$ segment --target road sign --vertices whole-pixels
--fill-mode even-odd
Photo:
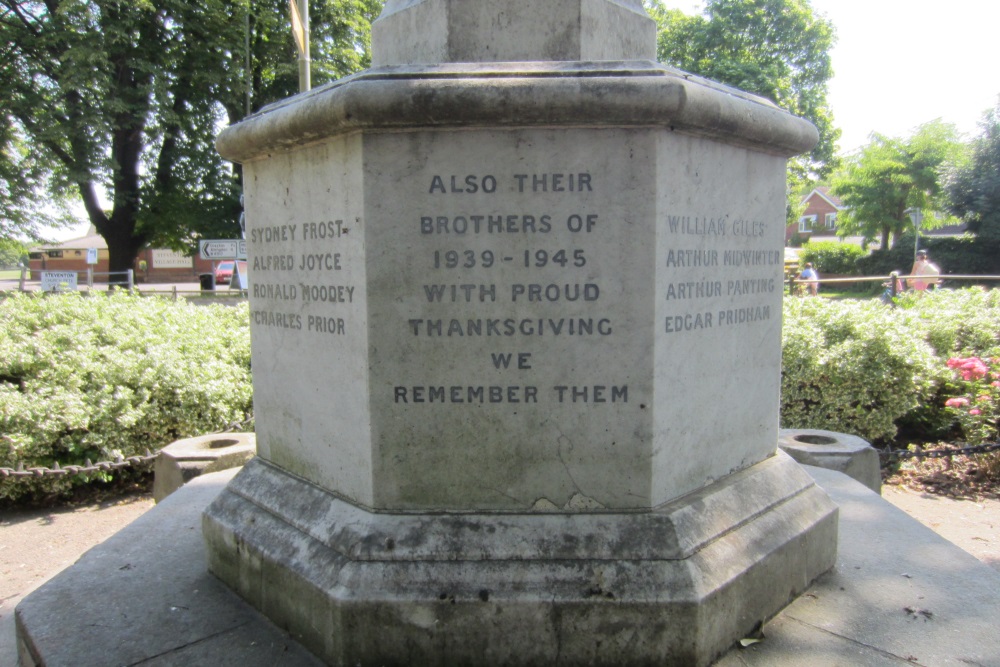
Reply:
[[[43,271],[41,274],[41,289],[45,292],[74,291],[78,289],[77,284],[77,271]]]
[[[98,264],[98,248],[88,248],[86,256],[86,264]]]
[[[246,244],[245,240],[228,239],[222,240],[200,240],[200,253],[203,258],[212,260],[235,259],[246,259]]]

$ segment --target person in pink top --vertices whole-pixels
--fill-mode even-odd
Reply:
[[[910,288],[918,291],[923,291],[939,284],[940,268],[930,261],[926,250],[919,250],[914,264],[910,273],[912,277],[907,280],[907,283]]]

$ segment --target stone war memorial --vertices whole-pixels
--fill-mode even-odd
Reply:
[[[347,665],[707,665],[785,606],[835,563],[838,509],[805,471],[777,449],[786,160],[815,144],[815,128],[764,100],[655,63],[655,27],[638,0],[389,0],[373,28],[371,69],[263,109],[220,135],[219,151],[244,166],[257,454],[208,508],[203,521],[211,571],[327,663]]]

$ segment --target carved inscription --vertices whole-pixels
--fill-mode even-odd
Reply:
[[[294,222],[250,228],[248,241],[252,258],[250,266],[251,276],[250,294],[253,308],[252,321],[257,326],[298,331],[311,335],[344,336],[349,330],[349,317],[336,309],[355,303],[356,286],[336,279],[345,267],[343,254],[331,249],[351,231],[342,218],[329,220]]]
[[[612,340],[615,332],[614,317],[602,306],[607,298],[600,282],[587,278],[596,236],[606,232],[601,211],[580,210],[579,195],[600,193],[600,176],[589,171],[458,174],[432,173],[424,176],[427,196],[411,223],[425,251],[426,281],[416,286],[419,300],[441,316],[409,317],[405,322],[407,336],[448,346],[469,339],[479,341],[482,369],[509,373],[511,378],[530,377],[533,383],[549,359],[537,352],[542,341]],[[597,405],[629,402],[628,382],[606,378],[600,382],[576,385],[513,383],[491,385],[472,383],[462,385],[400,384],[393,387],[393,403],[407,405],[576,403]],[[522,345],[521,351],[496,350],[490,343]],[[471,312],[488,305],[490,316]],[[533,316],[524,316],[524,307],[530,308]]]
[[[578,170],[460,174],[421,172],[409,175],[415,192],[410,211],[394,221],[406,235],[405,251],[385,261],[405,263],[407,280],[396,285],[394,300],[413,306],[394,309],[396,338],[449,349],[457,345],[473,359],[468,382],[442,384],[410,377],[387,388],[395,405],[569,404],[610,405],[630,402],[628,377],[616,378],[609,364],[591,378],[586,367],[576,368],[578,384],[543,383],[546,368],[560,363],[551,352],[594,340],[613,350],[622,331],[621,280],[608,285],[608,271],[627,272],[635,269],[620,265],[615,248],[630,233],[600,203],[616,186],[615,174]],[[668,211],[656,221],[658,234],[668,239],[659,256],[658,297],[666,301],[660,332],[673,336],[713,329],[746,329],[780,318],[774,298],[781,293],[782,251],[770,249],[768,235],[773,223],[735,212],[717,211],[707,215]],[[250,228],[252,319],[255,326],[327,338],[366,334],[352,328],[352,306],[363,302],[363,288],[346,278],[350,255],[342,247],[354,226],[334,215],[324,220],[299,220]],[[477,373],[501,374],[505,383],[474,382]]]
[[[784,252],[755,246],[765,244],[768,222],[726,214],[715,216],[704,216],[667,214],[663,228],[669,232],[670,243],[663,260],[669,275],[680,277],[666,283],[663,295],[670,307],[663,323],[665,333],[672,334],[722,328],[745,327],[779,317],[771,303],[762,303],[760,298],[781,293],[780,267],[784,262]],[[698,239],[708,238],[725,244],[726,239],[740,243],[739,249],[689,247]],[[705,277],[694,279],[699,272]]]

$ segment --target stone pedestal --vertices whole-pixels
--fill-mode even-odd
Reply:
[[[836,509],[788,457],[776,455],[786,157],[808,149],[816,140],[815,128],[759,99],[652,63],[654,42],[632,44],[651,25],[636,2],[453,2],[390,2],[373,35],[399,41],[375,54],[381,66],[271,107],[222,133],[219,150],[244,165],[258,455],[204,516],[212,571],[332,664],[705,664],[781,607],[835,561]],[[627,32],[587,38],[588,17],[603,10],[620,16]],[[510,31],[527,51],[500,49],[510,59],[539,54],[532,62],[494,62],[498,39]],[[477,34],[482,58],[455,44]],[[409,24],[439,26],[405,41]],[[546,29],[517,23],[536,15],[550,18]],[[511,18],[509,3],[526,10]]]
[[[865,440],[857,436],[824,430],[810,429],[780,429],[779,434],[778,447],[799,463],[842,472],[863,484],[877,493],[881,493],[881,468],[878,452]]]
[[[154,485],[153,492],[154,500],[158,503],[196,476],[242,466],[256,454],[256,438],[254,433],[225,433],[223,434],[212,434],[179,440],[161,449],[154,465]]]

